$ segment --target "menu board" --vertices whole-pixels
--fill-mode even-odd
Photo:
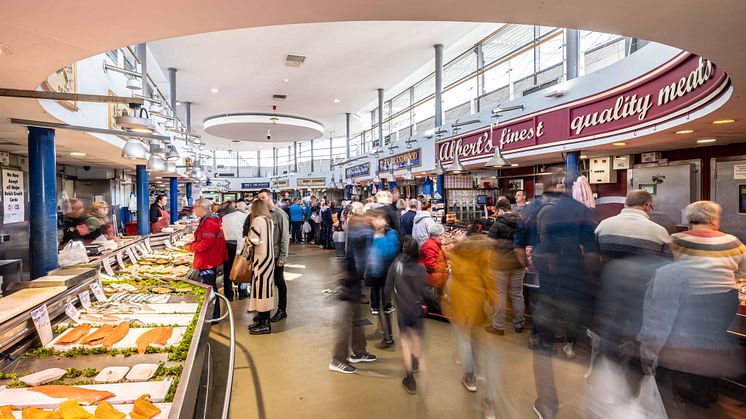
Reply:
[[[4,213],[3,220],[4,224],[23,222],[25,217],[24,179],[22,171],[16,170],[2,169],[3,206]]]

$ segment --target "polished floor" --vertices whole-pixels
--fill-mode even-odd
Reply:
[[[288,319],[274,324],[272,335],[250,336],[247,329],[254,314],[246,313],[246,301],[233,301],[231,306],[236,318],[237,350],[229,418],[320,418],[329,419],[356,418],[483,418],[481,403],[485,393],[484,375],[480,374],[477,393],[469,393],[460,382],[462,373],[453,332],[449,323],[428,319],[425,323],[425,354],[427,365],[418,375],[418,394],[412,397],[402,389],[403,370],[400,349],[377,350],[369,340],[368,351],[378,356],[378,362],[360,365],[358,374],[346,375],[328,371],[332,340],[332,324],[338,304],[336,298],[327,292],[335,287],[339,261],[332,252],[310,245],[291,245],[286,274],[289,290]],[[534,418],[531,405],[536,396],[533,374],[532,352],[527,349],[528,333],[517,335],[508,331],[504,337],[483,333],[476,337],[491,349],[479,357],[497,373],[497,418]],[[583,377],[589,361],[583,352],[573,361],[554,355],[553,362],[561,408],[557,419],[587,417],[585,395],[588,387]],[[208,404],[208,417],[219,417],[227,371],[228,321],[213,327],[211,341],[213,362],[211,399]],[[681,404],[669,406],[669,415],[673,418],[746,418],[746,406],[732,399],[721,397],[720,403],[708,410]]]

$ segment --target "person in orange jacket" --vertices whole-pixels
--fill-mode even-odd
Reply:
[[[208,199],[200,198],[195,203],[194,208],[194,212],[196,216],[200,217],[200,222],[194,234],[194,241],[187,245],[186,248],[194,253],[193,269],[199,271],[200,281],[213,287],[214,292],[218,293],[217,282],[217,268],[222,265],[227,258],[227,250],[220,217],[216,214],[210,211],[211,203]],[[220,306],[216,301],[214,309],[213,318],[220,318]],[[223,280],[229,280],[227,277]]]

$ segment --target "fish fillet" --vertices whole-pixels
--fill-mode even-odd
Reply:
[[[109,324],[104,324],[99,328],[95,331],[91,333],[81,340],[80,344],[90,345],[94,345],[98,344],[108,335],[112,332],[113,326]]]
[[[107,391],[102,391],[78,387],[61,385],[46,385],[37,387],[29,388],[27,390],[41,393],[53,398],[75,400],[84,405],[91,405],[98,401],[107,399],[116,395]]]
[[[129,415],[134,419],[150,419],[159,414],[161,410],[150,402],[150,394],[144,394],[137,399],[134,403],[133,411]]]
[[[137,338],[136,342],[138,351],[138,353],[143,354],[146,350],[149,345],[153,343],[161,345],[165,345],[168,340],[173,332],[173,327],[158,327],[147,331]]]
[[[105,337],[102,342],[103,347],[107,349],[112,349],[113,345],[120,341],[127,335],[129,330],[129,323],[125,321],[120,323],[115,327],[113,329],[110,334]]]
[[[95,419],[124,419],[127,415],[118,411],[109,403],[105,401],[99,402],[95,411]]]
[[[58,419],[62,417],[58,413],[44,410],[36,408],[29,407],[22,410],[22,419]]]
[[[91,324],[85,323],[75,328],[68,332],[60,338],[57,342],[59,344],[67,345],[75,343],[90,332]]]
[[[67,401],[60,403],[58,408],[56,412],[64,419],[90,419],[94,416],[88,412],[80,406],[78,402],[74,400],[67,400]]]
[[[15,419],[15,417],[11,411],[16,410],[16,407],[11,405],[3,405],[5,406],[0,406],[0,419]]]

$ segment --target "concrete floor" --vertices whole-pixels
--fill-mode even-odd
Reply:
[[[254,315],[246,312],[247,300],[230,303],[236,318],[237,350],[230,410],[230,418],[322,418],[326,419],[349,418],[481,418],[485,381],[480,376],[477,393],[469,393],[460,382],[462,373],[452,330],[448,323],[429,319],[425,321],[425,355],[428,366],[418,374],[418,394],[412,397],[401,388],[403,372],[400,348],[388,351],[377,350],[369,340],[368,351],[378,356],[378,361],[368,364],[358,364],[359,372],[355,375],[338,374],[328,370],[332,340],[332,324],[338,300],[322,291],[335,288],[339,262],[333,251],[325,251],[311,245],[291,245],[286,275],[289,291],[287,320],[273,324],[273,334],[253,337],[246,330]],[[498,371],[497,418],[534,418],[531,405],[536,396],[532,368],[532,352],[527,349],[528,331],[520,336],[508,331],[504,337],[482,334],[478,338],[492,348],[484,358]],[[589,360],[580,352],[573,362],[556,355],[553,362],[561,406],[557,419],[586,417],[584,398],[586,386],[583,376]],[[225,386],[228,360],[229,326],[225,320],[211,331],[211,346],[213,357],[212,386],[208,417],[219,417]],[[687,405],[668,406],[671,418],[746,418],[746,407],[734,400],[721,397],[721,403],[708,411]]]

